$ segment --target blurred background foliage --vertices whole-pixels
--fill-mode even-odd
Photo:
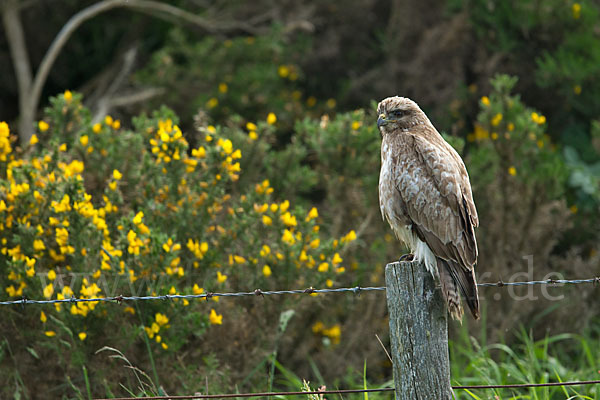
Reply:
[[[94,1],[4,1],[4,29],[0,35],[0,73],[4,78],[0,101],[0,189],[1,236],[0,283],[5,298],[66,298],[75,296],[182,293],[383,284],[384,266],[405,251],[379,217],[377,193],[380,137],[374,122],[376,102],[392,94],[414,98],[466,161],[480,217],[478,274],[480,282],[597,276],[600,191],[600,7],[593,1],[382,1],[236,2],[173,1],[168,3],[202,18],[202,24],[189,24],[178,18],[158,18],[160,12],[117,8],[86,21],[67,42],[49,73],[31,142],[19,138],[19,88],[6,16],[17,8],[34,74],[53,38],[71,17]],[[375,335],[388,344],[385,301],[379,294],[365,293],[358,297],[335,295],[308,297],[170,302],[7,309],[0,330],[1,397],[40,398],[44,392],[67,398],[137,394],[247,391],[278,387],[298,389],[304,379],[334,387],[363,386],[363,379],[380,385],[391,378],[391,366]],[[598,325],[594,287],[491,289],[481,290],[484,320],[452,327],[453,382],[490,383],[580,377],[598,371]],[[547,352],[547,344],[575,341],[561,352]],[[145,376],[119,368],[127,361],[149,375]],[[563,391],[528,393],[559,399]],[[534,376],[524,368],[539,353]]]

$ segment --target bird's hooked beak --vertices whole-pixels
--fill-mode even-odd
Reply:
[[[388,124],[388,119],[387,121],[386,116],[383,112],[382,114],[380,114],[378,118],[377,123],[378,128],[380,128]]]

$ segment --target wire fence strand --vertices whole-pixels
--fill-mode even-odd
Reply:
[[[386,387],[385,388],[363,389],[320,390],[314,391],[278,392],[244,393],[203,395],[201,394],[190,395],[162,396],[144,397],[145,400],[173,400],[196,399],[240,398],[286,396],[315,395],[344,394],[361,393],[384,392],[390,392],[395,390],[394,388]],[[452,386],[452,389],[457,390],[497,389],[515,389],[560,386],[574,386],[600,384],[600,380],[592,380],[588,381],[574,381],[560,382],[538,383],[512,384],[492,385],[460,385]],[[111,398],[111,400],[134,400],[138,397],[121,397],[119,398]],[[98,400],[110,400],[108,399],[95,399]]]
[[[387,287],[363,287],[357,286],[349,288],[335,288],[317,289],[313,288],[290,290],[278,290],[264,291],[260,289],[244,292],[227,292],[219,293],[211,292],[199,294],[184,294],[145,296],[124,296],[122,295],[110,297],[80,298],[73,296],[70,298],[60,299],[37,300],[24,298],[16,300],[12,300],[0,301],[0,305],[15,305],[44,304],[89,302],[112,302],[119,303],[127,301],[165,300],[184,299],[209,299],[213,297],[236,297],[301,294],[335,293],[350,292],[358,296],[361,292],[376,291],[385,291]],[[495,282],[478,283],[477,287],[501,287],[516,286],[539,285],[553,285],[593,284],[596,285],[600,283],[600,276],[586,279],[554,279],[527,281],[511,282],[505,282],[501,281]]]

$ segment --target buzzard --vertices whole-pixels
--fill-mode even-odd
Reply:
[[[459,154],[446,142],[416,103],[410,99],[396,96],[382,100],[377,107],[378,118],[377,124],[382,136],[379,188],[380,207],[383,218],[387,221],[398,238],[408,246],[413,254],[407,256],[423,262],[428,270],[439,282],[449,313],[454,319],[462,320],[463,312],[460,297],[461,292],[474,318],[479,319],[479,302],[474,269],[478,253],[474,228],[478,226],[478,217],[466,168]]]

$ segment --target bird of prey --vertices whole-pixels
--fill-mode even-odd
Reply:
[[[387,98],[380,102],[377,109],[378,117],[377,124],[382,136],[379,188],[380,207],[383,218],[387,221],[398,238],[410,248],[413,259],[422,261],[439,283],[450,314],[454,319],[462,320],[463,312],[460,295],[464,297],[474,318],[480,317],[479,302],[474,269],[478,253],[475,232],[479,222],[467,170],[459,154],[446,142],[416,103],[410,99],[396,96]]]

